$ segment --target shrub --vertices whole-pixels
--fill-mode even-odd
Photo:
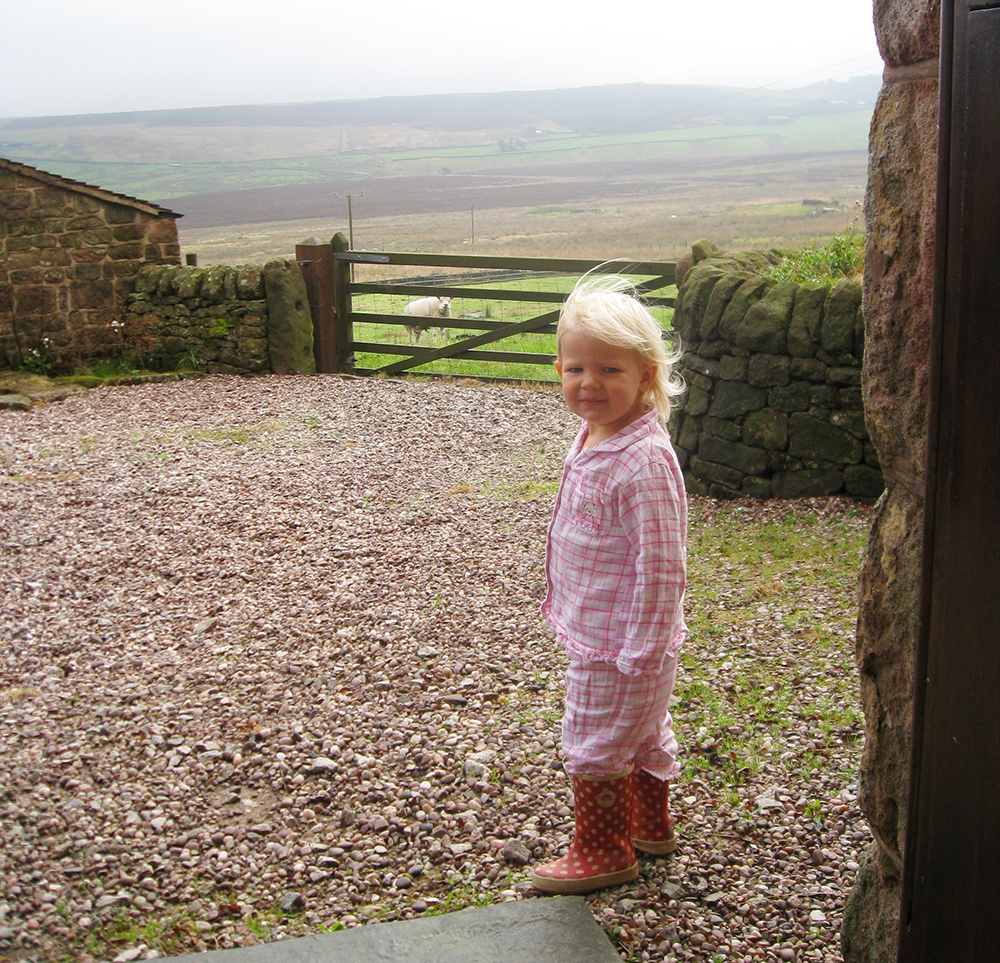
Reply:
[[[777,281],[818,282],[834,282],[845,278],[856,279],[861,275],[864,259],[864,235],[851,224],[845,231],[834,236],[822,247],[813,247],[791,252],[786,252],[782,261],[767,273]]]

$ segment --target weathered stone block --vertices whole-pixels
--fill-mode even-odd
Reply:
[[[8,236],[12,238],[34,235],[40,234],[45,231],[45,223],[43,219],[35,215],[24,220],[13,223],[8,227]]]
[[[171,266],[164,267],[160,272],[157,279],[156,296],[162,299],[166,298],[172,293],[172,282],[177,273],[181,270],[180,266]]]
[[[126,243],[122,244],[113,245],[108,248],[108,257],[115,261],[126,261],[124,260],[138,261],[142,259],[142,246],[137,243]]]
[[[703,460],[731,467],[743,474],[757,475],[767,470],[767,455],[763,450],[732,442],[703,433],[699,444],[698,455]]]
[[[262,272],[269,316],[268,331],[269,351],[273,370],[277,373],[315,373],[316,368],[313,350],[313,327],[304,278],[296,262],[288,259],[276,259],[266,263]]]
[[[708,410],[710,396],[708,392],[701,388],[689,383],[686,399],[684,403],[684,410],[689,414],[693,416],[697,416],[705,414]]]
[[[876,0],[874,22],[879,49],[886,63],[895,66],[918,63],[938,56],[939,38],[940,5],[939,0]]]
[[[790,373],[793,379],[798,379],[821,383],[825,383],[827,379],[828,366],[821,361],[810,358],[794,358],[790,359]]]
[[[866,847],[859,861],[860,865],[852,888],[845,903],[841,931],[841,944],[843,960],[858,963],[896,963],[898,946],[898,915],[901,902],[901,878],[899,870],[882,853],[877,842]]]
[[[182,299],[198,298],[205,275],[205,269],[194,267],[183,267],[174,275],[171,285],[173,291]]]
[[[865,311],[865,400],[872,436],[880,452],[886,476],[903,481],[915,494],[923,491],[930,354],[931,312],[933,296],[938,86],[934,80],[920,83],[903,83],[884,86],[876,104],[869,141],[869,175],[866,196]],[[911,12],[927,29],[926,39],[911,37],[918,47],[925,47],[936,33],[937,16],[923,18],[937,0],[921,0],[911,5],[895,0],[886,6],[886,16],[901,18],[900,23],[909,23]]]
[[[113,229],[112,234],[115,241],[122,242],[141,240],[144,238],[144,232],[140,225],[129,223]]]
[[[800,285],[796,293],[787,341],[788,354],[797,357],[812,358],[820,341],[820,326],[829,290],[826,284],[811,283]]]
[[[106,204],[104,211],[105,218],[108,224],[129,225],[133,224],[136,220],[138,212],[131,208],[120,205]],[[141,238],[144,232],[140,226],[135,224],[135,228],[139,232],[126,237],[121,237],[120,240],[128,240]]]
[[[18,315],[48,315],[54,313],[57,308],[57,302],[55,290],[51,287],[44,285],[32,285],[28,286],[20,286],[15,289],[15,310]]]
[[[262,299],[265,297],[264,276],[263,272],[259,265],[247,265],[239,268],[237,276],[237,294],[240,299],[249,301]]]
[[[816,406],[831,409],[840,407],[840,400],[839,389],[831,385],[815,385],[811,387],[809,397],[811,406]]]
[[[201,290],[201,298],[213,305],[221,304],[225,296],[224,286],[226,267],[218,264],[206,270],[203,279]]]
[[[700,338],[711,341],[719,338],[721,318],[735,293],[744,281],[748,279],[748,274],[727,274],[719,278],[712,289],[702,315],[698,331]]]
[[[172,218],[164,216],[151,219],[148,223],[145,233],[147,241],[162,244],[176,244],[178,239],[176,221]]]
[[[80,194],[74,194],[72,204],[73,208],[77,213],[84,214],[93,213],[99,211],[101,206],[98,200],[89,196]]]
[[[781,354],[787,350],[787,338],[797,283],[789,281],[776,284],[758,301],[749,308],[736,333],[735,343],[752,352],[762,352],[772,354]]]
[[[699,418],[686,414],[683,419],[681,426],[676,439],[677,446],[687,452],[692,452],[697,449],[698,439],[700,428],[700,423]]]
[[[773,287],[775,282],[771,279],[757,276],[744,281],[732,296],[720,320],[719,332],[721,337],[733,344],[737,344],[737,333],[750,307],[758,302]]]
[[[862,301],[862,292],[861,285],[854,281],[844,281],[837,285],[832,292],[827,302],[821,325],[821,343],[824,350],[835,356],[855,354],[854,335]]]
[[[0,209],[4,210],[8,212],[15,211],[24,211],[30,208],[32,199],[31,193],[27,191],[9,190],[0,191]]]
[[[792,457],[843,464],[855,464],[861,462],[863,453],[862,442],[850,433],[829,423],[802,413],[792,413],[789,420],[789,453]]]
[[[872,500],[879,498],[885,490],[885,484],[881,471],[863,464],[847,466],[843,471],[845,491],[852,496]]]
[[[719,360],[719,377],[724,380],[739,381],[745,381],[747,377],[749,358],[730,355],[723,355]]]
[[[707,378],[714,379],[719,377],[719,365],[716,361],[711,361],[694,354],[687,354],[684,358],[684,367],[689,377],[691,372],[695,372],[702,375]]]
[[[830,424],[843,428],[860,439],[865,440],[868,436],[863,411],[846,411],[842,410],[832,412],[829,417]]]
[[[716,386],[714,395],[709,410],[712,415],[719,418],[737,418],[765,406],[767,399],[767,394],[764,389],[737,382],[719,381]]]
[[[746,494],[752,497],[760,499],[766,499],[771,497],[772,491],[772,483],[770,479],[753,476],[746,476],[741,483],[741,490]]]
[[[741,437],[741,430],[739,424],[734,421],[723,419],[719,419],[712,417],[706,417],[702,422],[702,431],[707,434],[733,442],[739,441]]]
[[[861,368],[846,367],[838,367],[836,368],[829,368],[827,372],[827,379],[829,383],[840,385],[860,386],[862,382],[862,372]]]
[[[786,449],[788,444],[788,427],[789,419],[787,413],[765,408],[747,415],[743,423],[742,430],[742,437],[746,444],[760,448],[775,451],[782,451]]]
[[[725,354],[731,352],[732,348],[727,342],[720,340],[711,341],[705,340],[697,344],[695,353],[705,358],[718,361]]]
[[[700,388],[705,391],[710,392],[714,389],[714,383],[713,379],[685,367],[683,370],[683,377],[688,385]]]
[[[678,297],[673,318],[673,325],[684,341],[692,341],[698,338],[700,322],[714,287],[722,275],[721,271],[712,264],[695,266],[687,273],[682,287],[678,292]]]
[[[86,216],[84,217],[79,217],[69,220],[66,226],[67,230],[74,231],[99,230],[105,228],[105,223],[101,218],[94,216]]]
[[[224,300],[235,300],[237,297],[237,285],[238,269],[231,267],[226,267],[224,276],[223,287]]]
[[[823,496],[837,493],[842,489],[843,483],[841,473],[834,469],[805,469],[797,471],[781,472],[773,477],[771,487],[774,497],[786,499]]]
[[[60,210],[65,206],[66,196],[62,190],[53,187],[41,186],[35,189],[34,194],[36,207],[41,208]]]
[[[755,354],[749,359],[747,378],[749,384],[760,387],[773,387],[787,385],[790,380],[790,360],[787,355]]]
[[[718,483],[734,490],[739,489],[743,476],[740,472],[730,467],[705,461],[699,457],[693,455],[690,461],[690,470],[696,477],[705,481]]]
[[[72,308],[79,309],[114,308],[114,288],[112,282],[104,280],[87,281],[83,280],[73,280],[70,285]]]
[[[81,235],[81,239],[84,245],[94,247],[107,245],[113,242],[112,232],[109,228],[101,227],[103,228],[84,231]]]

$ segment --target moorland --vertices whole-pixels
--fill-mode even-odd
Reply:
[[[799,247],[841,231],[858,216],[864,192],[868,128],[880,78],[869,76],[787,90],[629,84],[571,90],[430,96],[0,120],[0,154],[62,175],[158,203],[185,216],[180,222],[181,244],[204,264],[256,261],[290,254],[298,240],[353,229],[355,249],[674,258],[703,236],[726,248]]]

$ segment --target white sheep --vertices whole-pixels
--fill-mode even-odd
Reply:
[[[404,309],[404,315],[413,317],[430,318],[445,318],[450,317],[450,310],[451,298],[430,296],[422,298],[409,302]],[[424,330],[428,330],[433,325],[429,324],[405,325],[411,342],[419,344],[420,337]],[[439,327],[442,341],[445,336],[445,327]]]

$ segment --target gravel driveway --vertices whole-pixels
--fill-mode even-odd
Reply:
[[[564,659],[539,620],[545,534],[562,460],[576,427],[558,393],[498,386],[298,377],[218,378],[98,390],[26,412],[0,412],[0,960],[134,960],[447,911],[479,903],[533,898],[525,864],[565,847],[573,831],[571,801],[557,751]],[[825,734],[803,714],[790,718],[767,760],[728,795],[712,767],[713,734],[685,718],[689,703],[679,699],[675,714],[688,762],[674,797],[682,846],[673,858],[644,857],[638,882],[592,896],[592,910],[625,959],[839,960],[838,920],[868,834],[856,803],[857,725]],[[785,660],[803,706],[827,691],[833,673],[853,675],[849,635],[838,629],[838,644],[812,673]],[[849,624],[854,596],[840,587],[815,596],[820,618]],[[702,671],[712,687],[739,686],[741,660],[723,656]],[[827,761],[799,784],[784,761],[807,750]],[[747,503],[746,514],[791,512],[795,505]],[[719,572],[720,591],[739,584],[739,572]],[[848,503],[824,500],[819,510],[847,515]],[[738,733],[755,724],[749,714],[732,722]],[[692,511],[712,512],[710,502],[693,499]]]

